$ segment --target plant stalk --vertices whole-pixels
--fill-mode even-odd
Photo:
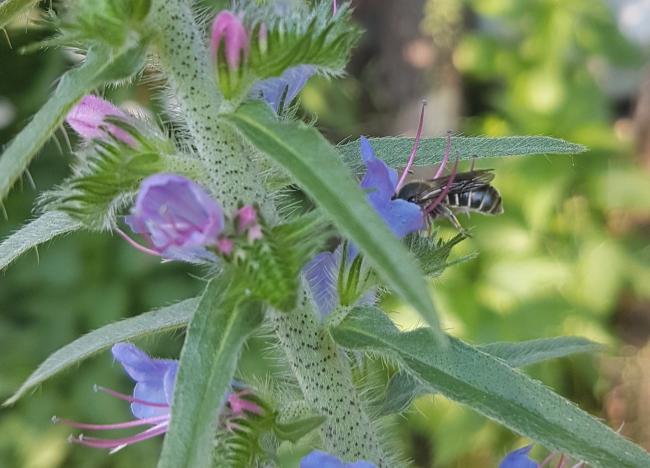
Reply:
[[[271,315],[275,331],[283,347],[306,400],[314,411],[327,417],[321,428],[321,434],[329,452],[349,462],[365,460],[375,463],[379,467],[389,466],[387,460],[383,452],[373,425],[365,412],[362,402],[353,383],[349,365],[345,357],[324,328],[317,320],[314,312],[305,297],[302,306],[288,313],[272,311]]]
[[[213,65],[207,47],[207,38],[195,21],[189,0],[153,0],[149,18],[151,26],[157,30],[156,44],[162,70],[168,80],[182,116],[185,120],[191,139],[191,143],[196,149],[205,169],[205,176],[214,195],[228,212],[234,210],[239,202],[249,203],[256,202],[263,204],[267,200],[266,191],[258,179],[259,171],[250,157],[251,151],[244,139],[228,124],[219,118],[223,98],[218,89]]]

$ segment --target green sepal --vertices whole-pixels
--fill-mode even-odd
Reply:
[[[302,5],[296,5],[290,14],[279,16],[270,10],[265,12],[257,4],[253,10],[245,11],[243,21],[249,33],[250,41],[250,50],[246,59],[242,54],[239,69],[231,70],[226,63],[223,43],[216,52],[216,71],[220,90],[227,99],[241,98],[247,95],[249,89],[256,81],[279,76],[288,69],[300,65],[308,65],[314,67],[315,72],[328,76],[341,75],[349,59],[351,51],[361,36],[361,30],[352,22],[350,8],[342,4],[336,16],[332,16],[331,5],[327,2],[323,2],[309,9]]]
[[[151,0],[79,0],[71,3],[67,11],[67,16],[62,20],[59,28],[62,32],[59,40],[65,43],[79,43],[84,44],[99,43],[107,45],[115,49],[119,49],[130,40],[140,39],[150,36],[143,23],[151,7]]]
[[[475,254],[471,254],[450,262],[448,260],[452,248],[458,244],[466,238],[465,234],[459,233],[452,238],[446,241],[432,236],[424,236],[417,234],[413,234],[407,238],[407,244],[409,249],[417,260],[424,274],[429,277],[439,277],[447,267],[474,258]]]
[[[318,212],[314,211],[286,223],[273,227],[264,227],[262,239],[256,240],[238,252],[233,253],[240,272],[247,278],[251,296],[263,301],[282,311],[289,311],[295,307],[299,286],[302,267],[322,248],[324,243],[333,232],[329,224]]]
[[[280,423],[276,422],[274,426],[274,432],[280,440],[284,440],[292,442],[296,442],[309,433],[321,426],[325,422],[326,418],[325,416],[318,415],[314,416],[311,416],[285,423]]]
[[[78,162],[74,168],[74,174],[53,190],[43,194],[39,201],[39,206],[42,211],[57,210],[65,212],[82,222],[89,229],[108,229],[113,226],[116,213],[130,203],[142,180],[148,176],[167,169],[170,152],[174,151],[173,144],[159,133],[139,122],[132,123],[113,117],[108,117],[106,123],[120,128],[130,135],[134,143],[128,144],[113,137],[107,133],[105,138],[93,140],[90,146],[81,152]]]
[[[4,28],[12,20],[22,14],[26,14],[29,10],[38,4],[38,0],[5,0],[0,3],[0,29]]]

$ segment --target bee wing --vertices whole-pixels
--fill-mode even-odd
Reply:
[[[470,191],[478,189],[488,185],[494,178],[494,174],[490,168],[486,170],[477,170],[458,173],[454,178],[449,189],[450,194]],[[439,195],[450,182],[450,176],[444,176],[428,181],[430,188],[427,192],[422,194],[420,200],[429,200]]]

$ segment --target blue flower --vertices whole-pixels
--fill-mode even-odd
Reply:
[[[125,371],[136,383],[132,396],[102,387],[96,387],[96,389],[117,398],[131,403],[131,410],[135,418],[129,421],[109,424],[91,424],[53,417],[53,422],[79,429],[97,431],[108,431],[144,427],[148,428],[130,436],[118,438],[100,438],[81,434],[75,437],[71,436],[68,440],[73,443],[93,448],[106,449],[113,453],[127,446],[165,434],[169,427],[173,394],[178,367],[178,361],[174,360],[152,358],[134,345],[129,343],[118,343],[112,347],[112,355],[121,364]],[[231,418],[240,418],[247,413],[259,415],[265,411],[261,406],[243,397],[251,393],[247,388],[228,393],[227,398],[228,407],[222,412],[227,427]],[[234,382],[232,387],[242,387]]]
[[[124,219],[134,232],[142,235],[149,241],[150,247],[139,246],[126,237],[133,245],[146,252],[172,259],[197,262],[206,261],[216,261],[216,256],[205,248],[215,246],[224,227],[224,215],[221,207],[206,190],[188,178],[175,174],[159,173],[148,177],[141,183],[132,213]]]
[[[528,445],[509,453],[502,461],[499,466],[499,468],[538,468],[538,463],[530,459],[528,455],[532,448],[532,445]]]
[[[377,468],[374,464],[364,460],[360,460],[353,463],[346,463],[334,456],[321,451],[316,450],[301,459],[300,468]]]
[[[131,403],[131,411],[135,417],[141,419],[154,417],[168,414],[172,401],[174,385],[178,367],[178,361],[165,359],[154,359],[131,343],[118,343],[112,347],[112,355],[122,366],[127,374],[136,382],[133,393],[135,401]],[[155,404],[164,406],[152,406],[151,403]],[[150,404],[139,403],[145,402]]]
[[[286,108],[296,97],[305,85],[310,77],[316,73],[315,67],[308,65],[299,65],[285,70],[281,76],[262,80],[254,84],[250,92],[251,97],[265,100],[273,109],[278,114],[282,108]]]
[[[393,199],[398,182],[397,171],[387,166],[386,163],[376,157],[369,142],[365,137],[361,137],[361,156],[368,170],[361,182],[361,187],[368,192],[368,200],[375,210],[398,238],[402,238],[411,233],[424,228],[424,217],[419,205],[400,199]]]

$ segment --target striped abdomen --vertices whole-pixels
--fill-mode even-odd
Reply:
[[[467,191],[451,191],[446,197],[442,203],[454,211],[459,212],[476,212],[487,215],[497,215],[503,212],[502,202],[500,194],[495,188],[490,185],[486,185]]]

